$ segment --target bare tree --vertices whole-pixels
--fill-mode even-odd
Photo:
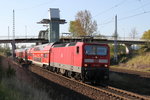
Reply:
[[[26,48],[26,45],[23,45],[19,48],[24,48],[22,49]]]
[[[132,28],[134,29],[131,29],[130,37],[133,39],[135,39],[138,34],[137,30],[135,29],[137,28]]]

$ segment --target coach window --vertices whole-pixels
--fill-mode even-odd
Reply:
[[[47,54],[43,54],[43,57],[46,58],[49,56]]]
[[[77,46],[76,51],[77,54],[79,54],[79,46]]]

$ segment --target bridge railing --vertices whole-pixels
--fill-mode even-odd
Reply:
[[[61,36],[61,39],[84,39],[88,38],[97,39],[101,39],[114,40],[114,37],[112,36],[96,36],[88,37],[90,36],[84,37],[77,37],[65,36]],[[130,37],[118,37],[117,40],[128,41],[150,41],[146,39],[142,39],[139,37],[134,38]]]
[[[114,37],[112,36],[94,36],[90,37],[92,36],[78,37],[66,36],[62,36],[59,38],[64,39],[87,39],[85,38],[89,39],[87,38],[97,39],[101,39],[114,40]],[[150,41],[150,40],[142,39],[139,37],[134,38],[130,37],[118,37],[117,40],[128,41]],[[34,38],[32,39],[37,38],[42,39],[44,38],[40,38],[37,36],[15,36],[15,39],[30,39]],[[6,36],[0,36],[0,40],[6,40],[13,39],[13,36],[8,36],[10,37]]]
[[[15,39],[25,39],[38,38],[38,36],[15,36]],[[14,39],[13,36],[8,36],[10,37],[6,36],[0,36],[0,40],[5,40]]]

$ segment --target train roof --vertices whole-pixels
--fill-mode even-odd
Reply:
[[[55,43],[48,43],[46,44],[38,45],[32,48],[31,51],[38,51],[50,49],[50,47]]]
[[[78,45],[79,46],[79,45],[83,45],[83,44],[102,44],[102,43],[91,43],[91,42],[70,42],[70,43],[58,43],[58,44],[55,44],[52,46],[54,49],[55,47],[69,47],[69,46],[77,46]],[[103,43],[104,44],[104,43]]]
[[[19,49],[15,49],[16,52],[22,52],[28,49],[26,48],[21,48]]]
[[[57,42],[53,42],[55,43],[50,43],[39,45],[36,46],[30,49],[31,51],[35,51],[48,50],[52,47],[52,48],[61,47],[66,47],[79,45],[88,44],[101,44],[99,43],[94,43],[88,42],[90,43],[86,42],[75,42],[65,43]]]

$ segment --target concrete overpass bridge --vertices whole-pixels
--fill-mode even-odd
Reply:
[[[60,40],[63,42],[70,42],[83,41],[92,42],[103,43],[114,44],[114,37],[62,37]],[[140,38],[133,39],[128,37],[124,38],[126,37],[121,38],[123,37],[118,37],[116,41],[118,45],[120,44],[125,45],[126,49],[126,53],[130,53],[132,50],[131,45],[145,45],[150,44],[150,40],[138,39]]]
[[[70,42],[81,41],[85,41],[98,42],[105,43],[109,43],[113,44],[114,42],[114,37],[109,37],[111,36],[107,37],[104,37],[97,36],[93,37],[62,37],[61,36],[60,41],[65,42]],[[147,43],[150,43],[150,40],[141,39],[137,38],[133,39],[128,37],[118,37],[116,41],[118,42],[116,43],[123,44],[131,44],[129,45],[135,44],[139,44],[143,45]]]
[[[16,43],[34,43],[39,44],[40,43],[41,44],[48,43],[48,40],[42,38],[32,37],[27,37],[29,38],[25,37],[21,37],[23,36],[19,37],[17,35],[17,38],[13,39],[10,37],[6,39],[3,39],[7,36],[0,36],[0,45],[2,43],[6,44],[4,43],[10,43],[12,47],[12,53],[14,58],[15,56],[14,52],[16,48]]]
[[[12,39],[10,36],[10,39],[4,39],[4,36],[1,36],[0,41],[0,43],[11,43],[12,47],[13,48],[17,47],[14,45],[17,43],[34,43],[41,44],[48,43],[48,39],[46,37],[46,39],[43,37],[31,36],[25,37],[21,36],[17,36],[17,38],[16,39]],[[94,37],[61,37],[59,40],[59,42],[79,42],[77,41],[92,42],[103,43],[114,44],[114,37],[101,37],[96,36]],[[131,49],[131,45],[137,44],[138,45],[145,45],[149,43],[150,45],[150,40],[134,39],[128,38],[128,37],[126,38],[122,37],[124,38],[119,37],[116,41],[117,41],[117,44],[124,44],[126,47],[127,51],[131,52],[129,51],[133,50]]]
[[[7,36],[0,36],[0,43],[12,43],[10,42],[15,41],[15,43],[43,43],[41,44],[46,43],[48,43],[48,39],[44,37],[32,36],[27,36],[29,37],[23,36],[16,36],[16,38],[14,39],[11,37],[8,38]],[[114,37],[109,37],[111,36],[107,37],[108,36],[102,37],[98,36],[92,37],[70,37],[72,36],[68,37],[63,37],[65,36],[61,37],[60,37],[59,41],[62,42],[77,42],[79,41],[92,42],[108,43],[113,44],[114,42]],[[118,37],[117,39],[117,43],[120,44],[131,44],[129,45],[137,44],[144,45],[148,43],[150,43],[150,40],[141,39],[137,38],[133,39],[128,37]]]
[[[6,39],[0,40],[0,43],[13,43],[11,42],[15,41],[15,43],[42,43],[40,44],[48,43],[48,40],[37,38],[23,38],[21,39]]]

